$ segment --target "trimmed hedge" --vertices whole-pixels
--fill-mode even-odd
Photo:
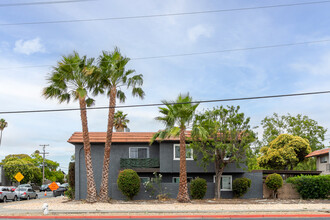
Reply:
[[[265,183],[268,188],[272,190],[273,190],[273,198],[276,198],[277,196],[277,190],[282,187],[283,183],[283,179],[282,178],[279,174],[275,173],[271,174],[266,177]]]
[[[248,190],[251,186],[251,180],[245,177],[241,178],[238,178],[233,181],[233,191],[234,197],[238,198],[244,195]]]
[[[190,186],[190,190],[192,199],[203,199],[206,193],[207,189],[207,184],[206,180],[198,177],[191,181]]]
[[[130,200],[132,200],[135,195],[137,195],[140,189],[140,179],[137,173],[134,171],[130,169],[126,169],[124,170],[119,172],[117,182],[119,190]]]
[[[286,180],[287,183],[291,183],[303,199],[327,199],[330,194],[330,175],[314,176],[305,176],[301,175],[303,176],[291,177]]]

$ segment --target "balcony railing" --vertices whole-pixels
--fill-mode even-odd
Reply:
[[[159,159],[149,158],[141,159],[125,158],[121,158],[120,161],[120,167],[123,168],[159,168],[160,166]]]

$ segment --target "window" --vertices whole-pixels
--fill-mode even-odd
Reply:
[[[180,180],[179,177],[172,177],[172,183],[179,183]],[[194,179],[192,177],[187,177],[187,182],[189,183]]]
[[[328,161],[328,155],[323,155],[325,156],[321,156],[320,159],[320,163],[327,163]]]
[[[129,158],[133,158],[140,159],[149,158],[149,148],[147,147],[130,147],[129,150]]]
[[[142,184],[146,182],[149,182],[150,180],[150,178],[148,177],[140,177],[141,183]]]
[[[174,144],[173,153],[174,151],[174,160],[180,160],[180,144]],[[187,148],[188,145],[186,145],[186,156],[186,160],[193,160],[193,150],[189,148]]]
[[[220,185],[221,191],[232,191],[232,176],[230,175],[222,175],[220,183],[221,187]],[[216,176],[214,174],[213,182],[215,183]]]

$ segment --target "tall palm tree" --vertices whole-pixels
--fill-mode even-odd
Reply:
[[[1,147],[2,134],[3,130],[7,127],[8,127],[8,123],[4,120],[6,119],[0,119],[0,133],[1,131],[0,138],[0,145]]]
[[[85,158],[87,181],[87,202],[96,202],[97,198],[97,194],[93,171],[91,155],[91,150],[89,138],[86,107],[91,106],[94,102],[94,100],[88,97],[88,92],[95,81],[93,75],[95,68],[92,64],[95,59],[87,59],[86,56],[80,57],[77,52],[72,52],[74,53],[67,56],[63,56],[61,61],[59,61],[47,78],[48,86],[44,88],[43,95],[47,98],[53,98],[58,99],[60,103],[65,102],[69,102],[72,98],[74,101],[79,100],[81,120],[82,123],[83,139]]]
[[[188,193],[187,183],[186,160],[186,137],[185,132],[187,127],[192,120],[194,115],[195,111],[199,104],[192,104],[192,99],[188,94],[184,95],[180,94],[175,102],[162,101],[167,107],[159,107],[159,111],[163,115],[155,118],[164,123],[166,127],[165,130],[160,131],[155,134],[151,140],[151,144],[158,138],[162,140],[163,139],[171,137],[180,137],[180,170],[179,187],[179,191],[177,197],[178,202],[188,202],[190,201]],[[180,103],[178,104],[172,104],[174,103]]]
[[[129,119],[125,118],[127,117],[127,114],[123,114],[123,112],[121,111],[117,111],[114,115],[114,124],[113,124],[116,131],[119,132],[124,132],[124,129],[127,128],[127,124],[129,123]]]
[[[126,70],[125,68],[130,59],[126,57],[122,56],[118,48],[115,48],[113,52],[107,52],[103,51],[98,61],[99,69],[99,78],[100,76],[99,85],[99,90],[96,90],[95,94],[106,92],[109,97],[109,105],[108,122],[104,155],[103,167],[102,172],[102,179],[99,197],[99,201],[106,202],[108,199],[109,168],[110,160],[110,154],[114,121],[114,117],[116,102],[116,98],[118,98],[120,102],[125,102],[126,96],[121,87],[125,87],[132,90],[132,95],[140,98],[144,98],[144,92],[140,86],[144,85],[143,84],[143,78],[142,74],[134,74],[136,70]]]

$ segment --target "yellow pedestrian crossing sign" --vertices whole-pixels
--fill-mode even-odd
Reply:
[[[19,171],[14,177],[19,183],[24,177]]]

